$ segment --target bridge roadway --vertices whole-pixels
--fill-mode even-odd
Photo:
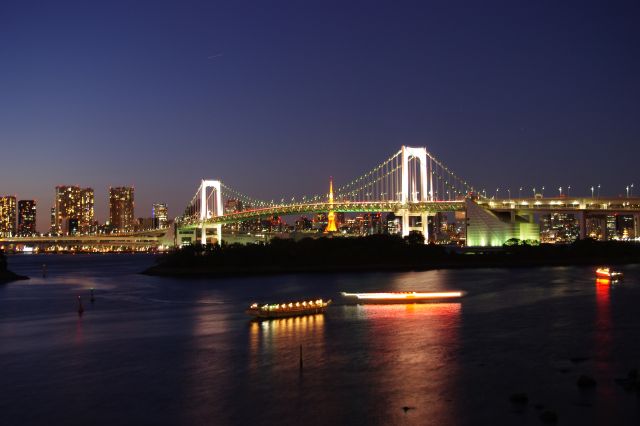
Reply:
[[[362,213],[395,212],[406,210],[410,213],[432,213],[458,211],[465,211],[465,200],[453,200],[449,201],[417,202],[404,204],[396,201],[375,201],[371,202],[337,201],[333,203],[326,202],[277,205],[259,209],[245,210],[240,212],[230,213],[208,219],[204,223],[213,225],[226,224],[258,219],[268,217],[294,215],[309,213],[324,213],[331,211],[342,213]],[[182,228],[197,227],[201,225],[201,220],[194,219],[183,222],[180,226]]]
[[[590,215],[599,215],[617,213],[640,213],[640,198],[601,198],[561,197],[549,197],[547,198],[521,198],[489,200],[476,200],[477,204],[492,211],[518,211],[534,213],[575,212],[580,212]]]
[[[337,201],[332,204],[328,202],[316,203],[306,203],[279,205],[226,214],[208,219],[205,223],[213,225],[233,223],[273,216],[281,216],[311,213],[325,213],[329,211],[351,213],[397,212],[405,209],[410,213],[431,213],[461,211],[465,211],[465,200],[460,200],[444,201],[420,202],[402,204],[396,201],[381,201],[367,202]],[[520,211],[534,213],[568,212],[575,211],[584,212],[588,214],[601,214],[621,212],[640,213],[640,198],[599,198],[550,197],[546,198],[483,199],[476,200],[476,204],[493,211]],[[202,223],[198,220],[187,220],[179,226],[182,228],[198,227]]]
[[[167,232],[168,228],[159,229],[122,234],[106,234],[84,235],[44,236],[14,237],[0,238],[0,245],[5,244],[20,244],[37,245],[41,244],[52,245],[97,245],[108,246],[113,245],[140,246],[158,246]]]

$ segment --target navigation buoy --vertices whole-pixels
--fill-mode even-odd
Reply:
[[[78,309],[77,309],[79,317],[80,315],[81,317],[84,311],[83,304],[82,306],[81,296],[77,296],[78,305]]]

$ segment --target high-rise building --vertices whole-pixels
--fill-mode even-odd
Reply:
[[[57,207],[53,206],[50,211],[50,231],[53,235],[54,234],[57,232],[56,225],[56,208]]]
[[[132,230],[135,224],[134,211],[134,187],[111,187],[109,191],[109,210],[110,224],[116,228],[118,232],[126,232]]]
[[[36,204],[35,200],[20,200],[18,203],[18,211],[17,234],[19,236],[32,236],[36,234]]]
[[[78,186],[68,186],[56,186],[55,207],[55,227],[51,230],[57,233],[70,234],[70,221],[73,221],[74,232],[78,232],[87,233],[93,221],[94,213],[94,192],[92,188],[81,188]]]
[[[12,237],[16,235],[16,196],[0,196],[0,237]]]
[[[166,203],[154,203],[153,206],[152,216],[154,220],[155,227],[160,228],[166,228],[168,221],[168,211]]]
[[[227,199],[224,205],[224,213],[226,214],[231,213],[235,213],[239,212],[243,210],[243,203],[241,200],[235,199]]]
[[[614,215],[607,215],[606,218],[606,239],[609,240],[618,239],[617,228],[617,223],[616,216]]]
[[[81,203],[80,204],[79,229],[81,233],[90,233],[91,227],[94,221],[94,190],[91,188],[83,188],[80,192]]]
[[[579,228],[578,221],[574,214],[570,213],[551,213],[549,214],[544,214],[540,216],[540,241],[544,243],[570,243],[579,238]]]

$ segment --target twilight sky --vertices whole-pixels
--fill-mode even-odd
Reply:
[[[434,1],[400,2],[348,1],[92,1],[88,2],[3,0],[0,11],[0,193],[39,200],[38,229],[46,230],[55,184],[77,184],[95,188],[97,216],[101,222],[107,217],[107,188],[111,185],[135,185],[136,216],[150,216],[152,202],[168,202],[171,216],[179,215],[203,177],[218,179],[247,194],[266,199],[325,192],[329,174],[340,185],[382,161],[404,144],[425,147],[478,188],[516,188],[572,186],[572,193],[588,194],[590,185],[601,183],[603,194],[623,194],[626,185],[634,182],[640,195],[640,4],[636,1]]]

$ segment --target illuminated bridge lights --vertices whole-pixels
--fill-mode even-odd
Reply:
[[[274,215],[283,216],[304,213],[320,213],[332,210],[341,213],[362,213],[393,212],[405,209],[412,213],[418,213],[427,212],[431,213],[457,211],[461,211],[465,209],[464,200],[457,201],[439,201],[417,202],[405,204],[395,201],[384,201],[370,202],[348,201],[335,202],[331,204],[327,202],[319,203],[305,203],[275,206],[248,210],[212,217],[205,222],[211,224],[224,224],[256,219]],[[198,226],[201,222],[196,219],[183,223],[187,226]]]

